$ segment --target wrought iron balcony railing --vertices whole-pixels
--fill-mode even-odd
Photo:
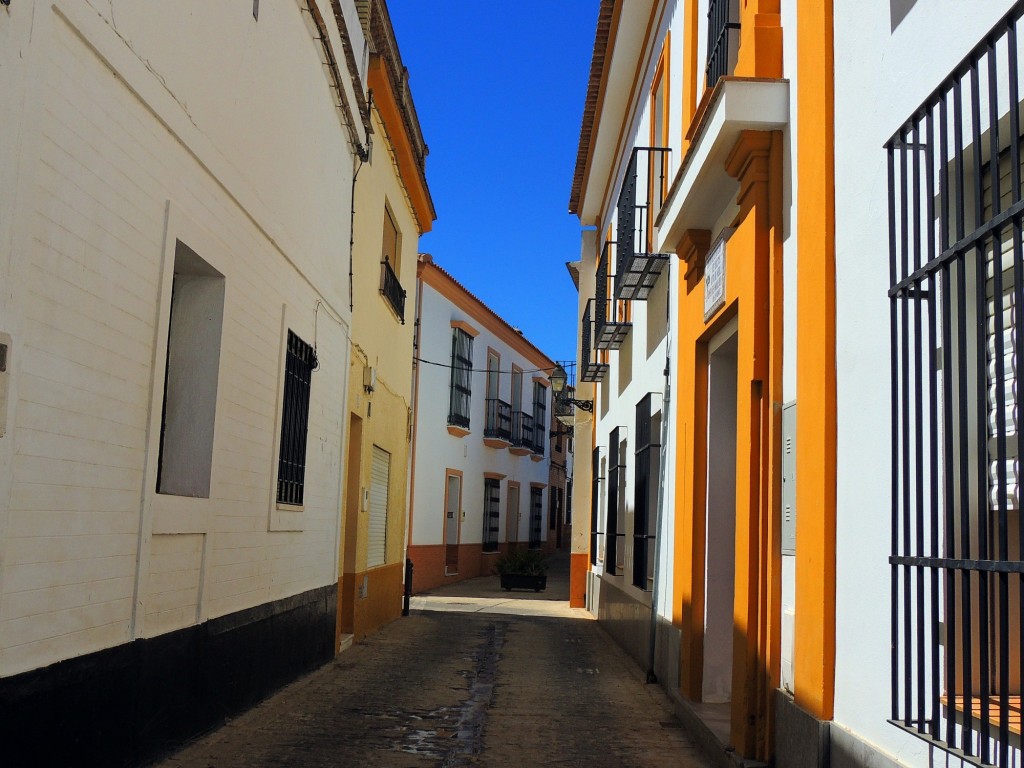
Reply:
[[[404,312],[406,297],[406,291],[402,287],[395,273],[390,264],[389,260],[386,256],[381,263],[381,273],[380,292],[395,311],[400,320],[404,325]]]
[[[653,223],[661,209],[667,189],[668,148],[650,147],[639,147],[633,149],[620,192],[617,205],[617,254],[614,297],[624,300],[646,300],[669,258],[669,253],[653,253]]]
[[[484,438],[495,438],[510,442],[512,435],[512,413],[510,404],[499,399],[489,399],[485,400],[486,410]]]
[[[534,433],[531,445],[532,453],[538,456],[543,456],[545,452],[548,428],[547,423],[547,418],[539,419],[534,417]]]
[[[608,296],[608,265],[615,256],[615,242],[607,242],[596,274],[596,296],[594,300],[595,337],[594,342],[595,349],[616,350],[621,347],[632,327],[632,323],[621,317],[619,303]]]
[[[708,0],[708,35],[706,77],[706,87],[713,88],[721,77],[729,75],[733,67],[740,26],[732,17],[732,0]]]
[[[593,343],[595,322],[592,318],[594,300],[588,300],[581,322],[581,342],[580,381],[593,382],[601,381],[609,370],[609,364],[591,358],[596,355],[596,349]]]

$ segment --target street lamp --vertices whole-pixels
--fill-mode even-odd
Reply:
[[[556,363],[556,367],[548,377],[554,394],[555,408],[555,415],[556,419],[567,426],[572,426],[574,422],[573,406],[587,413],[593,413],[594,401],[570,398],[565,391],[568,377],[563,367]]]

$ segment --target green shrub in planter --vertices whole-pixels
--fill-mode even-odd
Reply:
[[[546,589],[546,581],[547,565],[542,554],[539,550],[514,550],[501,558],[494,567],[500,576],[501,587],[507,591],[514,588],[525,589],[531,589],[537,592]]]

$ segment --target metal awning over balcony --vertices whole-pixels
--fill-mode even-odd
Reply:
[[[667,190],[667,162],[670,149],[657,147],[639,147],[632,150],[617,203],[617,231],[618,253],[615,278],[615,297],[621,300],[647,300],[671,254],[654,252],[652,226],[660,212]]]

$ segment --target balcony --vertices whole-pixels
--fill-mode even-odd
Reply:
[[[623,300],[647,300],[671,254],[654,252],[652,226],[662,208],[668,187],[667,170],[670,149],[654,147],[633,148],[620,191],[617,206],[617,232],[618,254],[616,265],[614,297]]]
[[[533,416],[521,411],[517,411],[512,414],[511,443],[510,452],[517,455],[527,455],[532,452],[535,433]]]
[[[488,399],[485,401],[486,411],[484,434],[484,444],[490,447],[503,448],[511,444],[512,440],[512,413],[510,404],[499,399]]]
[[[614,255],[614,243],[610,242],[605,244],[604,254],[598,267],[596,278],[596,287],[593,312],[595,324],[594,348],[604,350],[617,350],[622,346],[632,327],[632,323],[624,319],[625,308],[613,299],[608,298],[608,262]]]
[[[740,25],[732,19],[731,0],[708,0],[707,21],[708,41],[707,46],[706,87],[713,88],[721,77],[731,74],[734,69],[739,40]]]
[[[546,411],[542,411],[534,417],[534,432],[532,444],[531,443],[532,458],[536,461],[542,460],[545,454],[547,440],[548,420],[546,417]]]
[[[609,369],[609,365],[603,362],[592,361],[591,356],[597,353],[593,343],[594,331],[594,322],[592,318],[593,300],[588,301],[581,322],[581,343],[580,380],[586,382],[597,382],[603,380]]]
[[[406,292],[402,287],[386,256],[381,263],[381,273],[380,292],[393,309],[400,321],[404,325],[404,311],[406,296]]]

